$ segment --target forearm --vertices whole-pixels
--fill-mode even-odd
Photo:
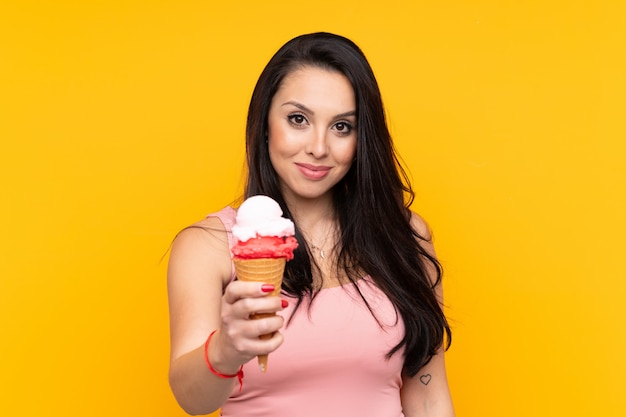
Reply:
[[[437,384],[440,386],[434,386],[438,381],[432,381],[427,385],[434,385],[428,389],[420,389],[419,395],[410,399],[405,397],[403,400],[403,413],[405,417],[455,417],[455,414],[451,397],[447,384]],[[420,378],[414,377],[413,383]]]
[[[422,403],[420,407],[403,408],[403,413],[404,417],[455,417],[455,413],[451,401],[445,399],[442,401],[429,401],[427,400]]]
[[[234,385],[239,383],[237,378],[222,378],[215,375],[208,369],[204,359],[204,345],[174,360],[170,365],[169,380],[172,391],[179,404],[188,414],[195,415],[209,414],[220,408],[230,395]],[[227,369],[218,368],[217,363],[212,365],[222,373]]]
[[[403,374],[403,386],[401,390],[401,398],[404,416],[407,417],[454,417],[455,415],[450,390],[448,386],[443,349],[440,349],[439,353],[433,357],[429,363],[418,372],[415,376],[411,377]]]

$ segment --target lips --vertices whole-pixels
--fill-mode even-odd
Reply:
[[[308,164],[302,163],[295,163],[301,173],[307,178],[313,180],[318,180],[322,179],[328,175],[332,167]]]

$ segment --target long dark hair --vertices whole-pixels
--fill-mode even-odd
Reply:
[[[396,155],[388,128],[378,83],[366,58],[358,46],[349,39],[329,33],[313,33],[294,38],[278,50],[261,73],[252,95],[247,118],[246,139],[248,174],[244,197],[260,194],[268,195],[279,203],[287,217],[292,217],[282,195],[278,177],[270,161],[266,136],[270,103],[285,77],[295,70],[309,65],[340,72],[348,78],[354,90],[357,116],[357,145],[355,161],[347,174],[333,189],[334,206],[340,233],[338,266],[346,271],[349,280],[354,284],[365,272],[389,298],[402,318],[405,326],[405,337],[388,353],[388,357],[405,347],[404,371],[412,377],[433,357],[444,342],[450,343],[451,331],[435,292],[435,287],[440,284],[442,272],[440,263],[419,244],[425,239],[411,226],[411,213],[409,209],[414,197],[408,178]],[[301,244],[296,251],[294,259],[287,263],[283,288],[288,294],[298,297],[298,307],[306,296],[315,297],[316,291],[313,287],[313,269],[315,262],[311,260],[310,251],[306,244]],[[428,275],[428,263],[436,271],[435,283]],[[306,242],[296,224],[296,238],[301,242]]]

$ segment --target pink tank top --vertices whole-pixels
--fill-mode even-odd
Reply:
[[[243,368],[245,376],[241,393],[238,384],[222,408],[222,417],[313,417],[356,416],[403,417],[400,400],[401,376],[404,350],[397,352],[388,360],[384,356],[402,339],[404,332],[403,322],[388,299],[368,278],[364,278],[357,284],[383,326],[378,324],[352,285],[324,289],[318,294],[310,307],[306,302],[296,312],[290,324],[283,327],[284,343],[269,356],[267,373],[260,372],[256,359],[246,363]],[[225,225],[231,247],[234,242],[231,232],[236,212],[230,206],[211,216],[219,217]],[[295,305],[295,299],[281,314],[286,318],[290,317]]]

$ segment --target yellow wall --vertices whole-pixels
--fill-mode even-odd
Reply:
[[[447,305],[454,329],[454,342],[447,361],[458,416],[625,416],[626,402],[622,389],[626,366],[624,237],[626,233],[626,8],[623,1],[385,1],[383,6],[364,7],[360,1],[273,2],[151,1],[57,1],[11,0],[0,3],[0,338],[0,416],[182,416],[167,386],[168,329],[163,255],[176,231],[239,195],[245,110],[255,80],[270,55],[291,36],[316,30],[334,31],[352,37],[365,51],[378,75],[398,147],[411,171],[418,196],[414,207],[430,221],[446,274]]]

